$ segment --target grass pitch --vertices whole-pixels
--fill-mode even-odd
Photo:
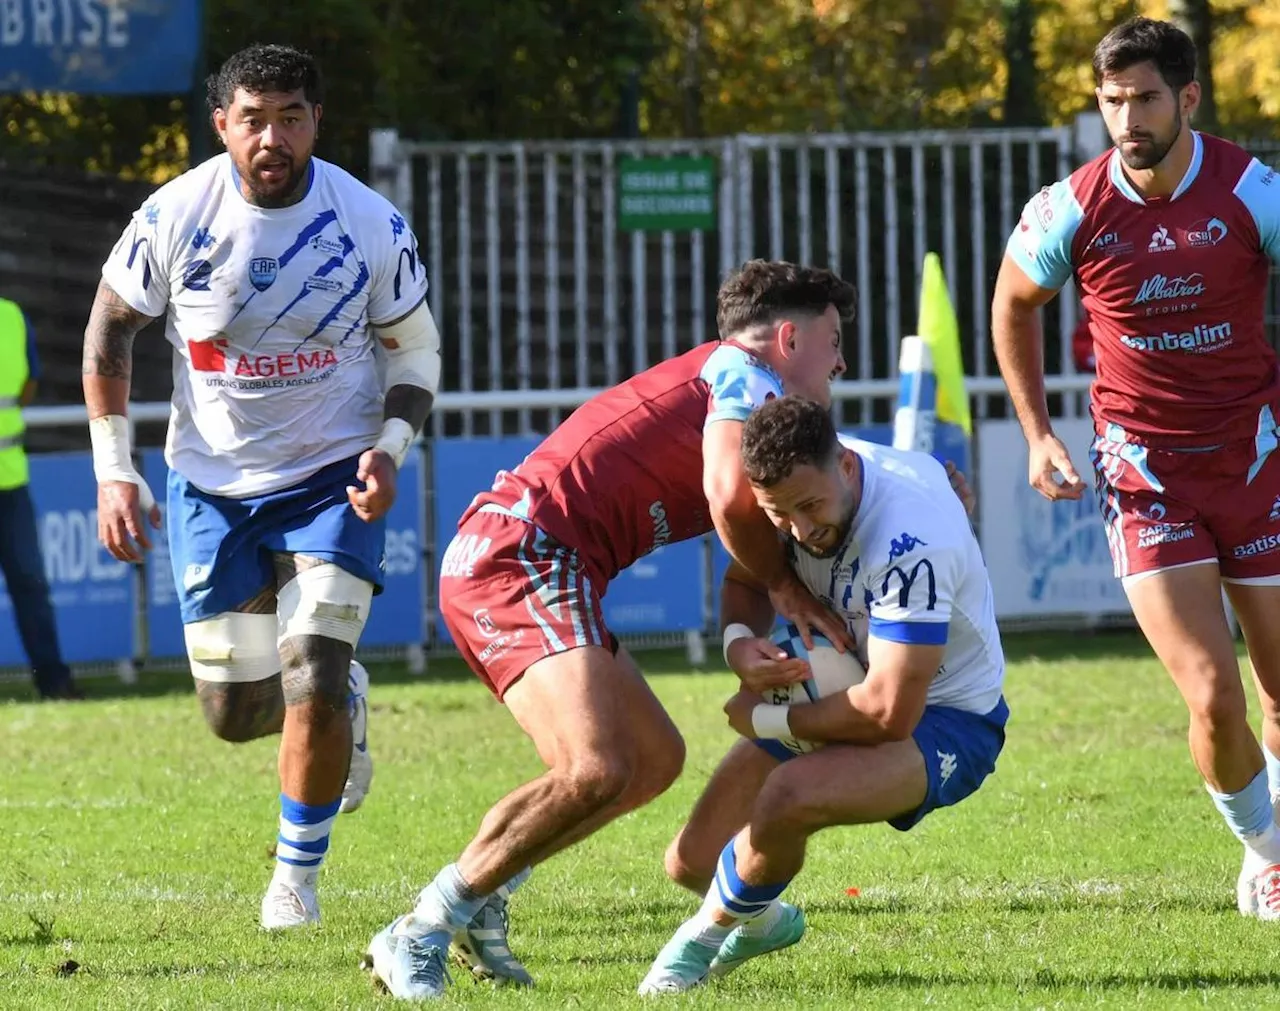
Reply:
[[[155,674],[133,689],[90,682],[91,702],[40,706],[10,686],[0,707],[0,1009],[316,1009],[393,1007],[356,967],[366,943],[466,841],[490,802],[540,769],[532,748],[503,709],[455,665],[439,663],[425,680],[374,665],[370,738],[377,766],[373,792],[361,812],[338,818],[321,893],[322,927],[277,937],[257,929],[258,903],[271,872],[277,810],[274,741],[228,746],[207,734],[185,677]],[[1280,928],[1242,919],[1233,906],[1240,850],[1211,806],[1187,756],[1183,705],[1145,646],[1130,632],[1101,635],[1009,637],[1009,741],[995,774],[975,797],[903,834],[883,826],[832,830],[819,836],[789,896],[807,910],[809,933],[795,948],[749,964],[725,981],[668,1002],[682,1007],[983,1008],[1262,1006],[1280,1004],[1280,971],[1272,965]],[[513,946],[539,982],[532,992],[498,991],[457,974],[446,1007],[653,1007],[633,993],[655,953],[697,902],[662,875],[661,853],[732,737],[719,710],[735,681],[721,669],[692,674],[671,654],[639,654],[653,685],[688,738],[685,775],[667,795],[537,870],[512,904]]]

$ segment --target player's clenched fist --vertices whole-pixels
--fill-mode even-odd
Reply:
[[[1030,444],[1029,449],[1029,483],[1048,500],[1078,500],[1084,492],[1084,484],[1075,469],[1065,446],[1057,437],[1050,434]]]
[[[748,739],[753,739],[757,736],[753,723],[754,709],[764,701],[760,695],[747,690],[742,690],[729,699],[723,708],[731,727],[742,736]]]
[[[396,466],[390,455],[383,450],[372,449],[364,452],[358,462],[357,478],[366,485],[363,490],[351,484],[346,489],[349,502],[357,515],[367,523],[384,517],[395,501],[396,491]]]

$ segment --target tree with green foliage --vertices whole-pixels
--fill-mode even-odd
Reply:
[[[252,41],[285,41],[311,49],[321,59],[330,87],[319,152],[361,174],[366,169],[368,129],[395,125],[407,138],[459,140],[620,136],[634,124],[643,137],[716,136],[743,132],[827,131],[1067,122],[1093,105],[1092,50],[1103,31],[1136,13],[1181,19],[1200,42],[1206,100],[1196,124],[1234,136],[1276,132],[1280,113],[1280,7],[1243,0],[829,0],[434,0],[314,0],[304,18],[283,20],[279,8],[243,0],[206,0],[208,67]],[[162,181],[186,167],[192,96],[136,98],[25,94],[0,96],[0,161],[29,166],[97,171]],[[208,122],[201,104],[193,121]]]
[[[1035,5],[1033,0],[1002,0],[1004,9],[1004,52],[1007,74],[1002,118],[1006,124],[1016,126],[1042,125],[1043,115],[1039,100],[1038,77],[1035,55]]]
[[[1201,87],[1201,101],[1195,118],[1196,126],[1210,132],[1216,132],[1218,125],[1213,69],[1213,15],[1209,0],[1169,0],[1169,18],[1192,38],[1196,48],[1199,80]]]

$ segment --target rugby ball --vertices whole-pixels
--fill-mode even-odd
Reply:
[[[840,653],[828,638],[816,633],[812,633],[813,649],[806,648],[798,630],[793,624],[788,623],[775,632],[772,638],[789,656],[808,661],[811,673],[810,679],[767,690],[764,694],[765,700],[773,704],[790,705],[804,704],[847,689],[863,681],[867,673],[866,657],[858,655],[865,646],[859,643],[859,651]],[[779,744],[796,754],[809,753],[822,744],[793,738],[781,738]]]

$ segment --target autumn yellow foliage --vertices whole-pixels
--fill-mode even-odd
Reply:
[[[660,43],[645,77],[644,125],[650,134],[897,128],[915,125],[957,126],[999,124],[1006,84],[1005,11],[1020,0],[645,0],[643,5],[660,34]],[[1213,73],[1222,132],[1237,136],[1275,133],[1280,122],[1280,0],[1212,0],[1215,21]],[[1094,103],[1090,61],[1094,44],[1109,27],[1136,13],[1169,17],[1168,0],[1021,0],[1032,5],[1035,18],[1034,49],[1039,81],[1037,100],[1046,123],[1062,124]]]

